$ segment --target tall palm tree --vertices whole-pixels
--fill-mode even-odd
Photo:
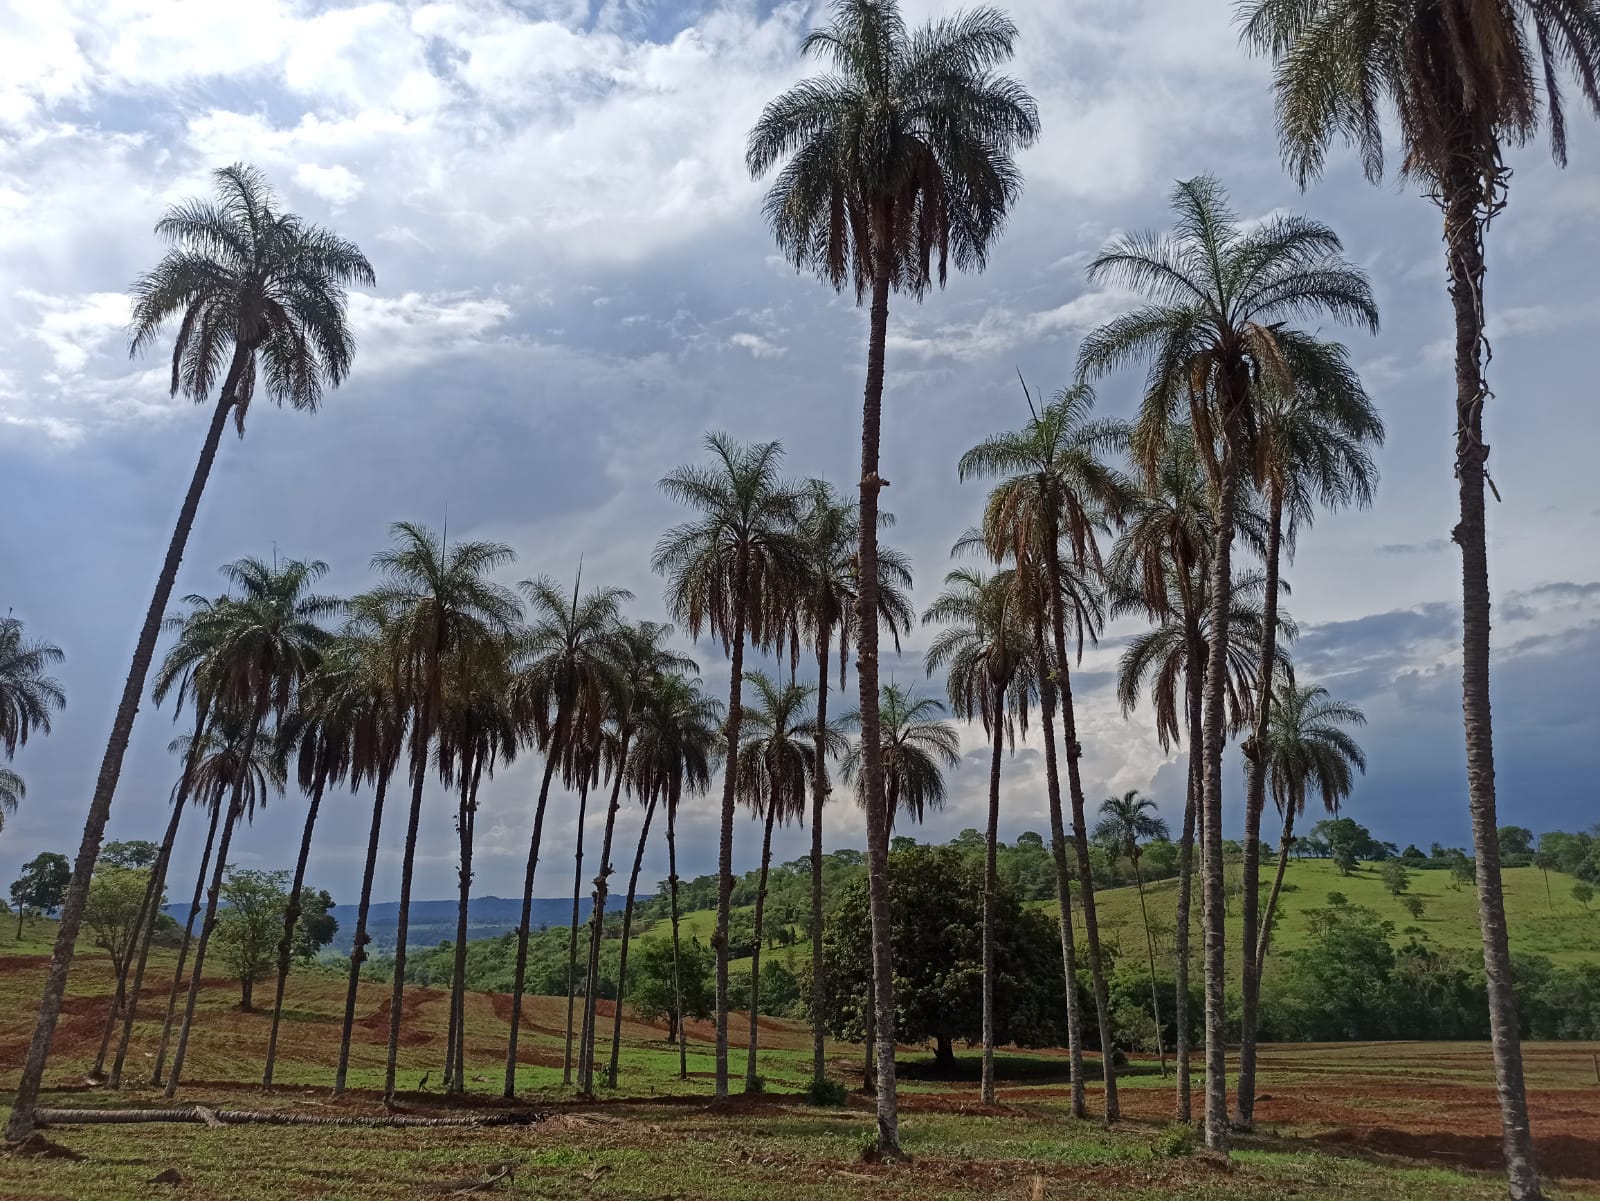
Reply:
[[[1132,438],[1135,463],[1149,479],[1185,405],[1213,496],[1214,529],[1207,565],[1211,575],[1210,647],[1204,685],[1201,760],[1206,974],[1206,1144],[1226,1153],[1229,1133],[1226,1102],[1224,977],[1225,951],[1221,833],[1224,663],[1237,498],[1255,439],[1261,390],[1314,384],[1343,367],[1330,359],[1326,344],[1288,327],[1287,321],[1324,315],[1377,332],[1378,314],[1366,276],[1342,257],[1340,240],[1329,227],[1297,215],[1277,215],[1246,229],[1231,209],[1220,183],[1207,175],[1178,183],[1171,199],[1177,226],[1172,234],[1130,233],[1113,240],[1089,266],[1090,281],[1143,293],[1148,302],[1094,330],[1079,347],[1078,376],[1083,381],[1136,361],[1149,360],[1147,384]]]
[[[1262,746],[1262,760],[1273,798],[1284,821],[1277,871],[1262,922],[1254,967],[1259,974],[1267,955],[1274,918],[1292,843],[1295,819],[1304,814],[1308,791],[1315,789],[1329,814],[1337,813],[1340,803],[1354,790],[1354,771],[1365,772],[1366,760],[1363,751],[1345,727],[1365,725],[1365,716],[1359,707],[1332,699],[1324,686],[1298,685],[1286,678],[1279,682]]]
[[[1022,86],[994,69],[1011,58],[1017,30],[1007,17],[983,6],[910,31],[895,0],[833,0],[830,22],[806,36],[801,53],[821,57],[833,71],[803,80],[767,105],[748,139],[746,165],[757,179],[784,161],[765,203],[765,215],[781,251],[800,269],[810,268],[836,289],[853,286],[858,304],[870,297],[867,368],[863,405],[860,501],[859,690],[866,752],[863,767],[868,804],[869,881],[877,1007],[885,1036],[880,1043],[878,1113],[880,1154],[899,1154],[894,1065],[892,962],[889,942],[888,837],[880,825],[883,786],[878,725],[878,526],[880,431],[889,298],[892,289],[920,299],[937,279],[942,287],[951,255],[958,270],[981,270],[1022,185],[1013,154],[1034,141],[1039,131],[1037,106]]]
[[[200,670],[208,677],[205,685],[219,703],[249,715],[241,757],[248,764],[268,716],[281,721],[293,704],[304,680],[318,669],[331,637],[321,622],[339,610],[339,600],[313,593],[310,588],[329,570],[324,562],[290,560],[278,565],[247,557],[223,567],[224,577],[238,592],[208,609],[199,610],[202,640],[211,648],[207,663]],[[201,982],[206,950],[214,927],[229,846],[244,805],[244,772],[235,776],[231,800],[223,821],[205,911],[197,941],[184,1017],[164,1093],[170,1100],[179,1086]]]
[[[385,1081],[385,1104],[393,1104],[400,1023],[402,1018],[408,918],[417,833],[428,770],[429,750],[444,720],[443,693],[447,666],[453,656],[469,656],[506,638],[522,614],[515,593],[487,578],[489,573],[515,559],[513,551],[503,544],[483,541],[460,542],[452,546],[420,525],[401,521],[391,526],[393,546],[373,556],[372,565],[383,581],[367,593],[362,605],[385,614],[380,627],[398,695],[409,709],[409,777],[412,790],[403,856]]]
[[[743,653],[746,639],[756,648],[778,644],[793,627],[792,595],[804,576],[804,548],[795,530],[803,512],[803,494],[779,476],[782,448],[775,442],[744,446],[717,432],[706,436],[711,466],[681,466],[659,482],[666,495],[698,511],[697,516],[666,531],[655,545],[652,568],[667,578],[667,604],[674,617],[697,639],[703,630],[719,640],[732,661],[725,744],[736,748],[742,714]],[[730,771],[724,780],[719,847],[719,892],[714,946],[716,953],[716,1097],[728,1096],[728,949],[736,779]],[[869,613],[877,613],[875,588]]]
[[[551,779],[559,766],[568,780],[575,780],[592,769],[591,749],[597,745],[609,698],[616,690],[615,645],[622,603],[633,598],[627,590],[602,586],[580,597],[581,574],[569,595],[547,576],[521,582],[531,610],[521,662],[511,683],[512,705],[529,739],[544,750],[545,760],[528,851],[513,987],[504,1088],[506,1098],[515,1096],[516,1062],[535,876]]]
[[[613,838],[622,789],[628,785],[627,763],[642,710],[666,680],[699,672],[696,662],[671,650],[666,644],[674,632],[670,625],[645,621],[619,623],[612,644],[614,673],[607,699],[608,709],[607,728],[601,744],[603,767],[609,773],[612,789],[604,824],[598,870],[594,878],[593,908],[591,912],[584,1016],[579,1043],[579,1087],[586,1092],[592,1091],[592,1070],[600,955],[612,864]],[[671,841],[673,812],[669,805],[668,818],[669,846]]]
[[[60,648],[48,642],[26,640],[21,620],[9,615],[0,619],[0,750],[10,760],[33,732],[50,734],[52,713],[64,707],[65,696],[59,682],[48,674],[48,669],[65,658]]]
[[[724,717],[720,703],[702,693],[699,680],[674,667],[655,674],[638,693],[635,702],[636,743],[626,763],[618,767],[629,775],[633,791],[642,797],[653,787],[664,792],[667,803],[666,833],[669,859],[669,901],[673,944],[674,1024],[678,1032],[681,1078],[687,1078],[687,1039],[684,1031],[680,960],[680,941],[675,826],[677,808],[684,796],[705,794],[725,746],[720,731]],[[615,1088],[618,1063],[619,1019],[614,1015],[612,1054],[608,1080]],[[631,926],[631,903],[637,882],[635,878],[629,889],[624,918],[624,942]],[[617,1014],[620,1014],[623,982],[619,965]],[[583,1081],[584,1091],[592,1091],[592,1080]],[[593,1050],[588,1061],[592,1073]]]
[[[1155,950],[1139,865],[1143,850],[1142,843],[1156,839],[1166,840],[1171,836],[1166,821],[1160,817],[1154,801],[1142,796],[1138,790],[1130,790],[1121,796],[1106,798],[1100,805],[1101,819],[1094,833],[1095,840],[1118,848],[1134,867],[1147,945],[1152,1011],[1157,1047],[1163,1076],[1165,1072],[1165,1054],[1162,1036],[1162,1024],[1156,983]]]
[[[1100,568],[1098,535],[1121,509],[1132,486],[1104,458],[1126,440],[1122,423],[1092,420],[1094,393],[1085,385],[1064,389],[1020,430],[994,435],[965,452],[958,465],[959,477],[998,480],[985,504],[984,541],[997,562],[1008,552],[1019,567],[1038,564],[1041,578],[1028,591],[1041,598],[1052,636],[1053,660],[1039,670],[1050,670],[1052,703],[1059,698],[1082,908],[1102,1048],[1106,1119],[1116,1120],[1119,1110],[1113,1054],[1115,1037],[1102,956],[1089,855],[1089,840],[1067,646],[1067,574]],[[1063,920],[1069,920],[1063,887]],[[1080,655],[1084,627],[1079,621]],[[1059,811],[1059,782],[1054,803]]]
[[[1349,504],[1370,505],[1379,474],[1368,449],[1382,444],[1384,425],[1354,370],[1348,367],[1346,348],[1330,343],[1326,349],[1331,369],[1322,378],[1285,389],[1263,389],[1252,474],[1267,510],[1263,642],[1258,669],[1254,732],[1244,746],[1246,777],[1245,834],[1243,841],[1241,959],[1241,1030],[1234,1124],[1243,1129],[1253,1128],[1260,979],[1254,969],[1259,931],[1260,824],[1265,802],[1265,771],[1257,750],[1265,739],[1272,706],[1276,622],[1281,558],[1292,561],[1299,531],[1312,523],[1318,505],[1336,509]]]
[[[811,868],[811,910],[813,1042],[813,1079],[824,1079],[824,1004],[826,985],[822,954],[823,916],[823,808],[831,789],[828,781],[826,740],[830,651],[837,647],[841,691],[846,685],[846,666],[853,641],[859,597],[859,534],[856,502],[839,496],[827,481],[814,478],[807,489],[806,508],[800,527],[805,563],[797,599],[798,633],[816,649],[818,676],[812,789]],[[898,653],[900,634],[909,631],[915,616],[907,595],[913,582],[907,558],[893,547],[878,546],[878,609],[880,622],[891,635]],[[879,527],[893,525],[893,515],[880,509]]]
[[[746,672],[746,683],[753,688],[755,704],[746,707],[741,724],[741,742],[734,765],[739,797],[764,824],[754,915],[754,945],[750,972],[749,1033],[745,1085],[746,1092],[754,1093],[759,1086],[756,1072],[761,948],[764,935],[764,916],[773,831],[777,825],[804,819],[806,787],[815,777],[817,746],[820,739],[824,754],[843,752],[846,740],[837,728],[817,730],[811,700],[826,686],[782,685],[761,671]]]
[[[399,667],[390,650],[393,619],[383,598],[364,593],[350,601],[350,618],[343,636],[359,679],[351,682],[351,749],[349,779],[352,791],[369,782],[373,787],[372,811],[356,919],[333,1095],[342,1096],[347,1078],[361,968],[367,957],[367,928],[388,787],[403,754],[409,714],[400,689]]]
[[[355,344],[346,320],[346,285],[375,283],[371,266],[356,245],[280,209],[262,174],[239,163],[214,173],[216,199],[187,201],[168,210],[155,230],[171,247],[156,268],[134,283],[131,354],[150,348],[169,321],[179,320],[172,356],[171,392],[204,404],[217,387],[211,420],[140,631],[96,782],[72,879],[62,907],[56,942],[34,1032],[8,1122],[8,1139],[26,1136],[65,990],[88,888],[137,710],[182,556],[229,415],[240,431],[259,378],[272,401],[314,412],[325,390],[341,383],[350,370]]]
[[[20,801],[25,798],[26,790],[23,779],[15,772],[8,768],[0,768],[0,831],[4,828],[5,814],[14,813]]]
[[[929,675],[944,669],[952,711],[965,720],[979,720],[992,741],[986,845],[984,900],[982,1034],[983,1051],[981,1094],[984,1104],[994,1103],[994,975],[996,908],[998,900],[997,850],[1001,762],[1007,740],[1014,746],[1018,728],[1025,732],[1030,701],[1037,695],[1037,665],[1022,600],[1008,570],[986,577],[972,569],[957,569],[946,574],[945,589],[923,614],[924,625],[936,622],[945,625],[926,650],[925,661]]]
[[[1455,473],[1460,517],[1452,536],[1462,550],[1464,727],[1485,963],[1510,1193],[1518,1201],[1540,1196],[1522,1073],[1498,856],[1489,680],[1489,595],[1484,488],[1489,479],[1482,412],[1490,394],[1485,377],[1485,241],[1490,220],[1504,206],[1509,176],[1503,150],[1528,143],[1546,122],[1554,161],[1566,162],[1566,117],[1561,74],[1570,74],[1591,111],[1600,114],[1600,12],[1593,4],[1554,0],[1500,0],[1496,3],[1402,0],[1252,0],[1241,6],[1244,40],[1274,58],[1281,148],[1288,167],[1303,186],[1322,172],[1327,148],[1336,138],[1358,146],[1367,178],[1378,182],[1385,168],[1382,106],[1395,110],[1403,153],[1403,170],[1441,210],[1455,332]]]
[[[885,784],[885,823],[891,835],[898,815],[922,824],[927,813],[942,808],[946,794],[945,771],[958,767],[960,760],[960,738],[954,724],[942,718],[947,708],[937,697],[917,696],[909,687],[892,682],[882,685],[880,700],[880,735]],[[858,802],[865,803],[861,766],[864,754],[858,740],[847,748],[840,767],[845,780],[855,784]],[[839,723],[846,729],[860,730],[861,714],[857,707],[842,715]]]

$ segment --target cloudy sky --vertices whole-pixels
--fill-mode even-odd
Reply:
[[[776,257],[742,161],[743,138],[763,103],[804,71],[795,48],[819,14],[813,4],[628,0],[362,4],[0,1],[0,528],[0,603],[66,651],[67,712],[17,759],[30,795],[0,836],[0,877],[42,848],[73,852],[129,653],[207,417],[167,396],[162,354],[128,360],[125,287],[162,252],[150,228],[167,204],[206,191],[208,170],[241,159],[265,170],[287,206],[360,242],[379,284],[350,298],[360,348],[353,377],[315,417],[257,406],[244,439],[224,442],[185,561],[177,593],[216,588],[218,564],[245,554],[325,558],[332,591],[357,591],[395,519],[512,543],[520,556],[506,583],[542,572],[631,587],[636,616],[662,618],[661,586],[647,565],[653,538],[680,515],[655,487],[664,471],[697,457],[707,428],[784,443],[793,472],[851,481],[864,362],[864,314]],[[1346,154],[1303,196],[1278,168],[1265,66],[1238,51],[1227,0],[1016,0],[1017,74],[1039,98],[1044,137],[1021,158],[1027,189],[986,273],[891,310],[883,469],[925,604],[981,497],[954,477],[960,451],[1024,416],[1016,372],[1047,392],[1069,380],[1077,340],[1125,301],[1086,285],[1083,264],[1116,230],[1163,225],[1170,182],[1207,170],[1221,176],[1245,216],[1299,208],[1331,223],[1375,282],[1385,329],[1351,345],[1390,428],[1376,507],[1320,519],[1290,570],[1301,673],[1366,708],[1371,766],[1347,810],[1396,842],[1468,841],[1459,715],[1448,325],[1436,210],[1400,185],[1367,186]],[[1544,828],[1589,826],[1600,814],[1591,770],[1600,724],[1589,698],[1600,666],[1600,516],[1589,342],[1600,329],[1594,286],[1600,138],[1580,122],[1566,172],[1535,147],[1514,156],[1511,205],[1492,231],[1492,467],[1504,501],[1491,511],[1496,617],[1495,697],[1503,820]],[[1111,693],[1120,628],[1086,657],[1077,682],[1089,797],[1140,787],[1180,817],[1183,760],[1164,760],[1143,711],[1124,720]],[[174,774],[171,714],[145,706],[112,811],[111,837],[157,837]],[[484,785],[478,892],[516,893],[537,775],[526,759]],[[365,837],[366,799],[338,795],[325,810],[310,879],[353,901]],[[289,865],[305,802],[288,796],[236,842],[239,864]],[[1046,828],[1039,751],[1023,749],[1007,767],[1002,831]],[[418,896],[448,896],[454,876],[450,806],[433,796],[420,843]],[[575,801],[553,798],[540,895],[569,888]],[[930,835],[981,825],[985,769],[969,756]],[[679,838],[689,873],[714,868],[712,807],[696,804]],[[1104,384],[1101,411],[1128,414],[1136,379]],[[859,817],[841,806],[827,841],[860,845]],[[398,852],[390,838],[377,895],[396,895]],[[891,670],[920,682],[920,632]],[[727,668],[702,644],[707,687],[725,689]],[[753,861],[757,828],[742,821],[740,858]],[[788,831],[778,855],[800,855],[808,835]],[[907,0],[915,19],[942,10],[938,0]],[[202,832],[191,828],[179,854],[192,864]],[[664,852],[648,858],[647,881],[664,875]]]

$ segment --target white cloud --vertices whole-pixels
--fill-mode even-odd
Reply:
[[[497,344],[508,344],[508,338],[495,332],[513,317],[513,308],[503,298],[466,295],[427,295],[411,291],[397,297],[381,297],[352,292],[348,316],[356,337],[362,372],[403,372],[449,356],[481,352]]]
[[[82,372],[91,357],[102,352],[114,337],[125,333],[130,317],[130,299],[123,293],[95,293],[72,297],[53,296],[24,289],[17,295],[35,306],[39,313],[39,319],[29,332],[37,340],[46,346],[58,371],[71,375]]]
[[[294,176],[295,182],[303,189],[326,200],[337,209],[349,204],[360,194],[364,186],[363,181],[348,169],[338,164],[326,167],[308,163],[300,165]]]
[[[767,339],[757,334],[749,332],[737,332],[728,339],[730,345],[747,351],[756,358],[766,358],[779,357],[786,353],[786,348],[774,344]]]

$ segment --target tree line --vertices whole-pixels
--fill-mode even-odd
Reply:
[[[1318,505],[1365,502],[1380,425],[1342,346],[1307,331],[1323,320],[1377,330],[1372,290],[1328,227],[1293,214],[1245,225],[1211,176],[1178,184],[1171,232],[1119,236],[1088,267],[1090,282],[1127,289],[1143,302],[1085,338],[1069,385],[1022,430],[973,449],[958,474],[998,482],[979,527],[963,543],[994,561],[995,572],[958,568],[927,617],[942,625],[931,665],[948,676],[951,708],[993,737],[988,845],[992,848],[1002,752],[1038,703],[1047,761],[1074,1075],[1081,1080],[1069,872],[1075,869],[1104,1066],[1106,1117],[1118,1116],[1104,965],[1098,945],[1069,649],[1107,614],[1148,614],[1152,695],[1164,740],[1185,739],[1194,765],[1181,845],[1199,845],[1204,920],[1206,1145],[1225,1152],[1230,1128],[1224,1049],[1221,811],[1224,742],[1245,734],[1243,1024],[1235,1123],[1250,1125],[1259,985],[1273,914],[1257,905],[1261,819],[1269,790],[1286,818],[1280,866],[1308,794],[1335,805],[1362,761],[1346,729],[1359,715],[1286,671],[1279,571]],[[755,179],[777,173],[762,210],[782,254],[869,309],[858,496],[842,526],[852,587],[789,604],[798,499],[776,480],[777,448],[712,444],[713,464],[668,476],[668,491],[701,515],[657,548],[675,616],[694,637],[709,631],[731,656],[731,692],[720,729],[730,766],[742,755],[744,648],[814,643],[820,664],[853,641],[859,693],[859,789],[867,815],[880,1152],[898,1155],[894,982],[889,887],[892,758],[879,679],[880,624],[894,632],[895,563],[879,549],[885,347],[891,294],[919,297],[956,270],[981,271],[1023,186],[1015,154],[1041,135],[1036,102],[1003,68],[1018,34],[1004,14],[984,6],[910,30],[892,0],[839,0],[801,48],[825,66],[766,106],[750,133],[745,163]],[[1526,1108],[1499,873],[1489,691],[1488,472],[1484,241],[1510,180],[1503,153],[1547,128],[1556,162],[1566,161],[1563,79],[1600,110],[1600,10],[1548,0],[1384,6],[1369,0],[1249,0],[1237,14],[1246,46],[1272,58],[1282,158],[1302,186],[1321,175],[1333,143],[1353,144],[1373,181],[1384,175],[1385,130],[1398,133],[1405,172],[1441,211],[1455,332],[1455,542],[1462,552],[1464,733],[1488,998],[1512,1196],[1540,1196]],[[176,206],[157,227],[175,249],[135,287],[133,350],[144,350],[177,318],[171,390],[213,405],[206,439],[145,618],[91,802],[37,1023],[8,1130],[27,1133],[108,813],[189,532],[227,419],[242,423],[258,385],[272,401],[312,410],[353,364],[343,288],[375,279],[357,246],[278,210],[257,173],[236,166],[219,173],[219,199]],[[412,526],[383,559],[373,637],[391,640],[409,747],[387,747],[407,764],[412,832],[431,747],[445,748],[445,678],[452,655],[512,622],[511,597],[476,584],[448,609],[429,566],[470,576],[505,556],[480,543],[466,560]],[[553,770],[589,778],[584,738],[605,722],[594,669],[575,645],[549,682],[535,740]],[[753,803],[790,805],[809,774],[814,839],[827,793],[828,727],[819,686],[810,759],[798,722],[767,731]],[[246,730],[242,762],[269,717],[281,723],[310,664],[280,660],[265,640],[253,671],[214,683]],[[716,956],[717,1096],[728,1092],[727,951],[733,820],[744,774],[723,772]],[[1124,437],[1089,421],[1088,382],[1139,364],[1147,370],[1137,418]],[[991,1097],[996,854],[989,852],[984,881],[984,1096]],[[448,770],[460,788],[465,880],[480,744]],[[1293,772],[1270,763],[1268,739],[1287,725],[1301,733]],[[1129,490],[1096,452],[1125,451]],[[1114,526],[1125,550],[1101,559],[1099,536]],[[1258,573],[1235,571],[1236,544],[1260,559]],[[238,805],[229,802],[217,861],[223,864]],[[1179,1070],[1178,1114],[1188,1118],[1188,1071]],[[535,809],[528,876],[535,866],[543,804]],[[1057,754],[1064,751],[1069,844]],[[516,1018],[506,1083],[514,1086]]]

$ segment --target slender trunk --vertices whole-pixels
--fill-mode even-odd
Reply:
[[[728,1029],[729,1007],[728,950],[731,894],[733,886],[732,859],[735,807],[736,773],[730,764],[724,772],[724,785],[720,816],[718,906],[713,944],[716,956],[715,1031],[715,1098],[723,1100],[729,1096],[728,1062]],[[736,753],[742,713],[743,646],[746,624],[743,599],[747,585],[746,552],[741,551],[736,574],[735,621],[731,646],[731,673],[728,714],[726,724],[726,744],[730,761]],[[619,1013],[622,998],[619,985]]]
[[[551,780],[562,750],[553,737],[546,751],[546,761],[536,808],[526,867],[520,921],[518,929],[518,949],[515,965],[503,1095],[508,1099],[515,1098],[517,1055],[522,999],[525,982],[532,898],[545,814]]]
[[[158,1049],[150,1082],[152,1086],[161,1086],[178,995],[184,984],[184,974],[195,920],[201,911],[200,905],[222,812],[222,801],[218,798],[211,804],[211,817],[200,866],[197,872],[195,886],[180,945],[180,952],[169,992]]]
[[[862,1085],[862,1092],[869,1095],[875,1093],[876,1086],[875,1077],[877,1014],[875,998],[874,975],[870,970],[867,982],[867,997]]]
[[[620,946],[616,997],[607,1081],[610,1088],[616,1090],[618,1082],[621,1030],[626,984],[626,966],[631,934],[633,904],[652,818],[657,800],[657,794],[653,792],[646,807],[624,909],[622,941]]]
[[[861,720],[863,793],[867,809],[868,873],[877,1032],[877,1089],[878,1153],[899,1158],[897,1099],[895,1062],[896,1020],[893,980],[887,822],[883,809],[884,788],[879,704],[878,621],[879,589],[877,530],[879,518],[879,493],[885,482],[878,474],[885,350],[892,261],[889,237],[893,212],[879,211],[873,217],[874,273],[870,314],[868,363],[863,405],[859,515],[859,584],[857,622],[859,705]]]
[[[983,902],[981,1036],[982,1042],[981,1103],[991,1105],[995,1103],[994,1062],[995,1031],[994,1002],[995,943],[997,889],[997,851],[1000,785],[1004,735],[1005,685],[1001,683],[994,688],[992,745],[986,836]]]
[[[1483,284],[1485,269],[1483,239],[1492,205],[1497,201],[1498,156],[1489,164],[1481,163],[1482,154],[1463,154],[1446,185],[1443,207],[1450,291],[1456,333],[1456,473],[1460,514],[1452,536],[1462,552],[1463,610],[1463,711],[1469,799],[1476,857],[1476,877],[1491,1029],[1510,1196],[1516,1201],[1530,1201],[1541,1196],[1527,1105],[1503,897],[1498,841],[1490,689],[1490,604],[1485,505],[1488,447],[1483,441],[1483,408],[1490,394],[1483,375],[1484,319]]]
[[[88,890],[147,675],[183,554],[216,453],[240,374],[250,354],[240,348],[235,354],[214,411],[140,631],[96,782],[72,876],[61,907],[56,940],[32,1038],[13,1098],[5,1138],[13,1142],[22,1140],[32,1130],[32,1115],[65,993]]]
[[[224,821],[207,896],[207,904],[195,950],[184,1014],[171,1071],[163,1094],[169,1099],[175,1096],[179,1084],[201,985],[205,954],[213,929],[232,836],[243,813],[243,793],[260,727],[268,709],[269,697],[267,685],[262,683],[242,748],[227,815]]]
[[[1046,645],[1042,617],[1035,619],[1035,652],[1040,664],[1040,688],[1048,802],[1052,837],[1051,848],[1060,908],[1059,930],[1061,940],[1072,1086],[1072,1111],[1074,1117],[1081,1119],[1087,1116],[1084,1076],[1082,1022],[1078,993],[1075,938],[1070,887],[1071,875],[1068,863],[1055,738],[1057,697]]]
[[[1195,833],[1201,793],[1202,700],[1204,647],[1196,628],[1191,622],[1186,676],[1189,759],[1184,817],[1179,850],[1179,881],[1174,944],[1175,978],[1175,1066],[1177,1075],[1176,1120],[1186,1123],[1192,1120],[1191,1042],[1190,1038],[1189,985],[1191,914]]]
[[[254,977],[251,973],[241,977],[241,1010],[245,1012],[251,1012],[253,1005],[253,993]]]
[[[745,1092],[752,1093],[757,1092],[757,1070],[759,995],[759,970],[763,937],[764,909],[771,855],[771,842],[779,798],[769,796],[758,876],[758,888],[754,913],[754,947],[751,961],[749,999],[749,1035],[745,1082]]]
[[[1260,829],[1265,803],[1265,754],[1276,653],[1279,563],[1282,543],[1283,501],[1281,489],[1269,479],[1267,491],[1270,516],[1265,561],[1265,586],[1262,641],[1258,670],[1256,719],[1254,732],[1245,749],[1246,796],[1242,878],[1241,981],[1241,1015],[1238,1082],[1234,1120],[1241,1129],[1252,1130],[1256,1072],[1256,1052],[1260,983],[1255,967],[1259,930]]]
[[[19,904],[18,909],[18,923],[16,940],[20,942],[23,936],[26,911],[25,906]]]
[[[674,779],[669,796],[666,829],[669,864],[669,898],[672,938],[672,969],[674,1004],[674,1019],[679,1049],[679,1078],[687,1080],[687,1047],[681,969],[678,886],[675,846],[675,822],[681,787],[678,781]]]
[[[591,917],[590,940],[582,1035],[580,1039],[578,1080],[580,1092],[592,1093],[597,998],[599,991],[599,968],[603,937],[603,925],[608,893],[608,880],[613,870],[611,857],[615,822],[619,810],[623,776],[622,766],[626,762],[632,730],[625,725],[621,730],[617,766],[605,821],[599,869],[594,880],[594,904]],[[669,836],[671,830],[669,812]]]
[[[466,983],[468,943],[464,923],[470,915],[470,894],[467,905],[460,920],[463,924],[459,926],[454,978],[456,1018],[454,1064],[455,1075],[451,1091],[457,1094],[465,1093],[465,1033]],[[466,815],[467,827],[465,839],[467,862],[465,874],[469,891],[473,877],[472,858],[475,836],[475,821],[482,762],[479,758],[474,764],[470,798]]]
[[[361,968],[367,957],[366,947],[369,940],[367,932],[371,896],[378,855],[383,812],[390,772],[381,768],[378,773],[356,924],[353,940],[339,1055],[333,1092],[333,1097],[340,1097],[345,1090]]]
[[[575,852],[575,865],[568,953],[566,1035],[563,1070],[563,1086],[572,1085],[574,1025],[577,979],[577,942],[581,900],[584,825],[586,816],[587,797],[590,785],[590,777],[586,768],[580,783],[580,801]]]
[[[410,772],[411,796],[402,863],[401,888],[397,918],[396,937],[385,1073],[384,1100],[386,1107],[393,1107],[400,1029],[402,1023],[410,902],[416,844],[427,770],[427,748],[429,741],[428,701],[426,697],[413,718]],[[430,663],[427,677],[432,680],[434,672]]]
[[[174,808],[152,876],[150,896],[154,898],[147,903],[131,988],[125,1009],[123,1025],[108,1084],[111,1089],[120,1089],[123,1070],[141,995],[143,982],[168,873],[170,868],[171,856],[183,812],[190,798],[194,769],[209,723],[208,708],[197,705],[196,727],[191,740],[191,754],[186,760],[173,803]],[[209,836],[206,849],[209,858],[210,842]],[[215,820],[210,828],[214,836]]]
[[[468,855],[465,846],[468,837],[467,812],[470,784],[466,769],[462,773],[456,825],[458,840],[458,898],[456,936],[452,945],[452,969],[450,979],[450,994],[442,1082],[443,1089],[449,1094],[453,1087],[458,1032],[461,1014],[457,986],[456,951],[464,953],[470,885],[466,877]]]
[[[820,1084],[826,1076],[824,1011],[826,992],[822,950],[823,934],[823,828],[824,806],[830,791],[825,749],[827,724],[828,662],[831,626],[825,625],[818,632],[817,650],[819,671],[812,790],[811,873],[811,921],[813,1081]]]
[[[293,881],[284,920],[284,932],[278,948],[277,975],[272,1019],[263,1077],[263,1089],[271,1090],[277,1052],[282,1008],[290,965],[294,935],[301,909],[301,895],[314,830],[326,784],[327,771],[324,766],[317,771],[302,835]]]
[[[1163,1078],[1166,1073],[1166,1066],[1161,1017],[1159,1006],[1156,977],[1154,940],[1150,924],[1138,858],[1134,856],[1133,861],[1143,923],[1145,928],[1149,966],[1152,1009],[1160,1068]]]
[[[1231,556],[1239,467],[1235,445],[1237,410],[1246,403],[1245,386],[1235,384],[1225,402],[1233,410],[1224,416],[1223,451],[1210,570],[1207,664],[1202,697],[1203,728],[1201,809],[1206,1017],[1206,1078],[1205,1143],[1210,1150],[1227,1154],[1229,1130],[1226,1098],[1225,907],[1221,830],[1222,818],[1222,753],[1226,735],[1225,706],[1231,589]]]
[[[1280,848],[1274,881],[1263,916],[1255,956],[1254,970],[1259,980],[1268,953],[1275,916],[1293,840],[1293,829],[1297,804],[1291,800],[1286,807]]]

